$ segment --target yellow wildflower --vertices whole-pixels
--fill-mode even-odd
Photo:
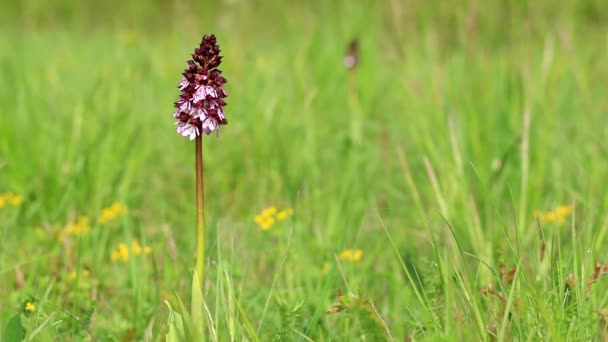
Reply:
[[[273,206],[274,207],[270,207],[263,210],[260,215],[265,216],[271,216],[277,213],[277,208]]]
[[[36,308],[35,304],[31,303],[32,302],[27,302],[25,306],[25,311],[32,312],[33,312],[37,309]]]
[[[360,261],[363,255],[363,251],[360,249],[344,249],[339,255],[339,259],[345,261],[357,262]]]
[[[132,243],[132,249],[134,254],[137,255],[141,255],[143,251],[144,256],[145,255],[147,255],[151,254],[152,250],[150,246],[141,246],[139,242],[137,240],[133,240]]]
[[[255,216],[254,220],[262,230],[267,230],[271,229],[275,222],[275,218],[273,217],[274,215],[277,211],[276,207],[270,207],[266,209],[265,209],[259,214]]]
[[[72,228],[73,235],[79,235],[83,233],[86,233],[90,231],[89,218],[84,216],[81,216],[71,228]]]
[[[566,216],[573,212],[574,208],[574,206],[572,205],[561,205],[563,206],[559,206],[554,209],[555,213],[559,216]]]
[[[132,248],[135,255],[140,255],[142,251],[142,247],[141,246],[137,240],[133,240],[132,243]]]
[[[556,223],[557,225],[561,225],[565,223],[567,218],[574,210],[574,205],[562,205],[556,207],[550,211],[546,212],[536,211],[534,212],[534,216],[536,216],[541,223]]]
[[[80,216],[75,222],[67,224],[59,233],[59,239],[62,240],[69,236],[77,236],[81,234],[88,233],[91,228],[89,222],[89,218],[85,216]]]
[[[120,243],[116,250],[112,250],[110,255],[111,261],[115,262],[118,261],[127,262],[129,258],[131,251],[135,255],[143,255],[141,254],[147,255],[151,254],[152,250],[150,246],[143,246],[136,240],[132,240],[131,245],[131,249],[129,249],[128,245],[124,243]]]
[[[117,250],[117,260],[127,262],[129,258],[129,251],[128,246],[124,243],[120,243]]]
[[[18,195],[15,194],[11,192],[7,192],[7,193],[0,194],[0,208],[2,208],[8,205],[16,206],[20,205],[23,201],[23,200],[22,196]]]
[[[279,220],[284,220],[293,215],[294,214],[294,210],[290,208],[282,210],[279,213],[278,211],[277,218]]]
[[[80,272],[80,277],[89,277],[90,275],[90,271],[86,269],[82,269]],[[77,278],[77,274],[78,275],[76,271],[72,271],[69,276],[73,280]]]
[[[8,199],[8,201],[11,205],[16,206],[20,205],[22,202],[23,201],[22,196],[18,195],[14,195]]]
[[[555,222],[557,218],[557,216],[555,212],[548,212],[542,215],[544,216],[541,217],[541,221],[546,222]]]
[[[256,215],[254,221],[259,224],[261,225],[263,221],[264,222],[266,220],[266,216],[264,216],[260,214],[261,215]]]
[[[263,230],[267,230],[271,229],[277,220],[281,221],[286,219],[294,214],[294,210],[290,208],[284,209],[280,211],[275,207],[273,206],[262,210],[259,214],[255,216],[254,220],[257,225]]]
[[[269,230],[274,225],[275,221],[275,219],[271,217],[267,217],[260,223],[259,224],[262,230]]]
[[[118,202],[114,202],[112,205],[103,209],[98,219],[98,223],[105,224],[115,220],[119,217],[127,212],[127,207],[122,204]]]

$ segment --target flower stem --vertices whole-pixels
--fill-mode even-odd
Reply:
[[[204,197],[203,174],[202,136],[198,135],[195,142],[196,164],[196,199],[197,231],[197,255],[195,268],[201,287],[201,292],[204,287],[204,280],[203,282],[204,275],[205,253],[205,236],[204,213]]]

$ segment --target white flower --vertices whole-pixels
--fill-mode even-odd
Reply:
[[[218,96],[218,95],[215,88],[211,86],[206,86],[206,90],[207,94],[212,96],[213,98],[217,98]]]
[[[188,136],[190,140],[194,140],[200,133],[197,127],[196,126],[189,123],[186,123],[179,121],[177,123],[176,121],[177,129],[177,133],[182,135],[183,137]]]
[[[200,108],[196,108],[189,114],[194,118],[198,118],[202,120],[204,120],[207,116],[204,109]]]
[[[353,55],[347,55],[344,59],[343,64],[344,62],[344,67],[348,69],[351,69],[355,67],[357,63],[357,58]]]
[[[184,77],[180,83],[179,84],[179,89],[183,91],[184,89],[188,87],[190,83],[189,82],[185,77]]]
[[[190,111],[192,107],[191,106],[191,102],[186,100],[182,98],[181,97],[178,101],[178,105],[180,110],[183,111]]]
[[[196,91],[194,94],[193,98],[193,102],[196,103],[200,101],[206,99],[207,95],[211,95],[213,98],[217,98],[217,94],[215,90],[212,86],[205,85],[201,85],[199,86],[198,86]]]
[[[221,119],[225,119],[225,115],[224,111],[222,107],[219,107],[217,111],[218,115]]]
[[[208,117],[202,121],[202,127],[203,131],[207,134],[210,134],[217,126],[216,122],[212,119]]]

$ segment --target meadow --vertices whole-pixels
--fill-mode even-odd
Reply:
[[[178,297],[188,304],[195,253],[194,143],[175,133],[173,114],[181,74],[203,34],[216,34],[224,59],[220,68],[227,79],[227,126],[203,139],[207,233],[207,272],[205,281],[206,329],[208,341],[527,341],[608,340],[608,124],[608,2],[599,0],[469,1],[320,1],[300,2],[227,0],[195,3],[163,1],[84,2],[26,0],[0,3],[0,341],[165,341],[171,308],[179,308]],[[342,63],[351,40],[358,41],[358,65],[349,71]]]

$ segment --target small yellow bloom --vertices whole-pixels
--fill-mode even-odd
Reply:
[[[22,196],[18,195],[14,195],[8,199],[8,201],[11,205],[16,206],[20,205],[21,204],[23,200]]]
[[[360,249],[344,249],[339,255],[339,259],[345,261],[357,262],[360,261],[363,255],[363,251]]]
[[[266,216],[264,216],[260,214],[261,215],[256,215],[254,220],[256,223],[261,225],[263,221],[264,222],[266,218]]]
[[[20,205],[23,201],[23,200],[22,196],[18,195],[15,194],[11,192],[7,192],[7,193],[0,194],[0,208],[2,208],[8,205],[16,206]]]
[[[81,234],[88,233],[91,229],[89,222],[89,218],[85,216],[80,216],[75,222],[67,224],[59,233],[59,240],[63,240],[65,238],[69,236],[77,236]]]
[[[132,240],[130,250],[128,245],[124,243],[120,243],[117,249],[111,251],[110,257],[113,262],[119,261],[126,262],[129,260],[130,253],[137,256],[140,255],[147,255],[152,253],[152,250],[150,246],[143,246],[136,240]]]
[[[272,206],[263,210],[257,215],[255,216],[254,220],[257,225],[263,230],[267,230],[271,229],[277,220],[281,221],[286,219],[294,214],[294,210],[290,208],[284,209],[279,211],[276,207]]]
[[[294,214],[294,210],[290,208],[282,210],[279,213],[278,211],[277,218],[279,220],[284,220],[293,215]]]
[[[541,221],[544,222],[555,222],[557,218],[557,217],[556,213],[552,211],[553,212],[548,212],[544,214],[541,218]]]
[[[32,302],[27,302],[25,306],[25,311],[32,312],[33,312],[37,309],[36,308],[35,304],[31,303]]]
[[[113,261],[114,262],[119,260],[120,258],[120,253],[116,250],[112,250],[111,253],[111,261]]]
[[[267,217],[259,224],[262,230],[267,230],[271,229],[275,222],[275,219],[271,217]]]
[[[127,245],[123,243],[120,243],[118,249],[118,260],[122,261],[127,262],[129,258],[129,250]]]
[[[555,223],[559,225],[566,223],[568,217],[574,210],[574,205],[562,205],[556,207],[550,211],[546,212],[536,211],[534,212],[534,216],[538,218],[541,223]]]
[[[90,275],[90,271],[86,269],[82,269],[80,272],[80,277],[89,277]],[[69,276],[72,280],[76,279],[78,274],[77,273],[76,271],[72,271]]]
[[[562,216],[564,217],[572,213],[574,209],[574,206],[572,205],[563,205],[555,208],[555,212],[558,216]]]
[[[273,206],[274,207],[270,207],[263,210],[260,215],[263,216],[271,216],[277,213],[277,208]]]
[[[103,209],[98,219],[98,223],[105,224],[115,220],[122,215],[127,213],[127,207],[122,204],[118,202],[114,202],[112,205]]]
[[[89,218],[85,216],[81,216],[73,226],[73,235],[79,235],[83,233],[87,233],[90,231]]]
[[[132,249],[134,254],[136,255],[140,255],[142,252],[142,248],[138,241],[137,240],[133,240],[132,243]]]

